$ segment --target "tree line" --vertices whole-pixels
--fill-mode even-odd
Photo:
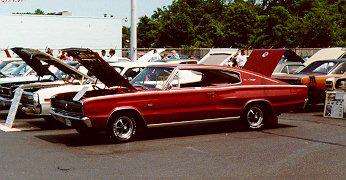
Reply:
[[[346,11],[345,0],[264,0],[259,2],[254,0],[245,1],[241,0],[230,1],[228,0],[173,0],[172,4],[166,7],[158,8],[151,17],[145,16],[141,17],[138,24],[138,47],[152,48],[157,47],[181,47],[186,48],[219,47],[265,48],[279,48],[284,47],[289,48],[302,47],[317,48],[321,47],[340,46],[345,47],[346,43],[345,17]],[[128,37],[128,28],[123,28],[124,40]]]

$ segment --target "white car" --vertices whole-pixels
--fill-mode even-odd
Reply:
[[[0,104],[2,109],[5,109],[11,106],[13,97],[15,96],[15,89],[20,88],[24,91],[21,97],[20,107],[24,105],[29,103],[34,102],[38,99],[34,92],[49,87],[54,87],[61,86],[69,84],[81,84],[87,80],[93,80],[92,78],[78,71],[71,66],[45,53],[41,52],[37,50],[25,48],[13,48],[12,50],[22,58],[32,69],[38,76],[43,77],[47,77],[48,81],[46,82],[38,82],[22,84],[14,83],[9,83],[9,85],[5,87],[2,86],[0,89]],[[78,64],[72,62],[68,64]],[[23,108],[22,110],[27,110],[29,109]],[[26,78],[20,77],[18,77],[24,79]]]
[[[211,65],[219,65],[223,66],[224,65],[228,65],[228,63],[231,57],[233,57],[237,54],[238,50],[239,49],[229,48],[213,48],[215,49],[211,49],[198,63],[198,64]]]

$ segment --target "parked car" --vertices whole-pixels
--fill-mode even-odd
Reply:
[[[345,59],[346,57],[346,48],[339,47],[335,47],[333,48],[325,48],[320,50],[314,54],[309,58],[307,60],[305,63],[305,65],[308,65],[316,61],[326,60],[331,59],[337,59],[335,60],[341,59]]]
[[[336,67],[327,74],[310,74],[309,76],[305,76],[301,78],[301,82],[303,85],[307,85],[309,90],[309,96],[310,104],[313,105],[317,104],[322,103],[324,102],[327,88],[326,79],[331,78],[339,78],[343,76],[346,71],[346,61],[339,63]]]
[[[198,63],[198,64],[211,65],[219,65],[223,66],[224,65],[228,65],[230,58],[231,58],[237,54],[238,50],[239,49],[229,48],[212,48],[214,49],[210,49],[210,50]]]
[[[345,71],[341,77],[331,77],[327,79],[326,80],[326,87],[327,91],[340,90],[346,91],[346,74]]]
[[[25,63],[36,73],[41,77],[46,76],[51,76],[48,82],[37,82],[21,84],[21,87],[24,91],[21,98],[19,111],[20,110],[26,113],[36,112],[38,111],[42,112],[46,106],[41,106],[47,104],[43,102],[49,102],[50,98],[39,97],[38,91],[45,88],[52,87],[62,86],[68,84],[82,84],[84,80],[91,78],[78,71],[71,66],[47,54],[34,49],[24,48],[13,48],[12,51],[22,58]],[[0,86],[0,103],[2,109],[8,109],[11,105],[15,92],[14,92],[17,87],[19,87],[18,83],[14,84],[10,84],[7,86]],[[76,62],[70,62],[70,64],[76,65]]]
[[[296,73],[288,75],[278,75],[280,74],[273,75],[273,78],[286,82],[290,84],[298,84],[307,85],[309,89],[309,99],[307,109],[313,108],[315,106],[319,104],[324,103],[326,86],[326,78],[334,76],[340,76],[344,73],[345,63],[346,59],[339,59],[335,60],[325,60],[315,61],[301,70]]]
[[[130,83],[110,66],[105,61],[89,59],[81,62],[88,70],[93,69],[97,78],[110,88],[76,93],[68,93],[60,94],[52,98],[52,116],[83,134],[92,131],[106,131],[113,140],[123,142],[132,140],[140,128],[146,128],[218,121],[240,119],[251,129],[260,129],[266,126],[275,126],[277,122],[277,116],[281,113],[289,111],[303,106],[307,95],[307,86],[294,86],[250,71],[219,66],[191,65],[172,65],[172,64],[149,66],[139,73]],[[86,51],[78,53],[80,57],[98,56]]]

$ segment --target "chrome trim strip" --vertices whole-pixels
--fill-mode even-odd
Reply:
[[[240,116],[236,116],[236,117],[217,118],[211,119],[204,119],[200,120],[186,121],[174,122],[168,123],[150,124],[147,125],[148,128],[162,127],[169,126],[177,126],[182,125],[197,124],[201,123],[216,122],[222,122],[226,121],[239,120],[240,118]]]
[[[74,117],[61,114],[62,113],[57,113],[53,111],[50,111],[51,115],[53,115],[61,117],[67,119],[69,119],[81,121],[85,121],[86,119]]]

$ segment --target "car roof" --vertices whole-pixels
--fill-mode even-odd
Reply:
[[[126,67],[130,68],[137,67],[141,67],[154,66],[169,65],[173,65],[177,63],[169,62],[110,62],[109,64],[113,66],[124,67],[124,68]]]
[[[317,62],[325,62],[323,61],[330,62],[345,62],[346,60],[346,58],[342,58],[340,59],[333,59],[319,60],[314,61],[309,64],[311,64]]]
[[[234,68],[232,68],[228,66],[209,65],[197,64],[160,64],[156,65],[151,65],[147,67],[162,67],[171,68],[188,69],[230,69],[238,71],[240,70],[243,71],[242,69]]]

